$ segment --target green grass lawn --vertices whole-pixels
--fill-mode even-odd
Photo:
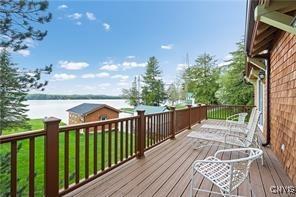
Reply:
[[[28,130],[36,130],[43,129],[44,125],[43,127],[43,119],[32,119],[27,122],[28,126],[28,128],[21,127],[17,127],[4,130],[2,135],[6,135],[15,133],[22,132]],[[65,124],[61,122],[61,125],[65,125]]]
[[[134,113],[134,108],[121,108],[120,110],[123,112],[128,113]]]
[[[39,137],[35,139],[35,171],[36,175],[35,180],[35,186],[36,196],[43,196],[44,172],[44,137]],[[17,155],[17,173],[19,180],[18,185],[28,185],[28,180],[29,172],[29,140],[23,140],[17,144],[21,143],[21,147]],[[75,179],[75,132],[70,130],[69,135],[69,177],[70,183],[73,183]],[[60,133],[59,138],[59,170],[60,188],[63,188],[64,170],[64,133]],[[79,143],[80,151],[80,180],[85,176],[85,135],[80,133],[80,145]],[[89,136],[89,174],[93,174],[94,164],[94,134],[90,133]],[[110,132],[112,140],[111,145],[112,164],[115,160],[115,143],[119,144],[118,145],[118,155],[118,161],[120,157],[120,134],[118,134],[118,139],[116,143],[115,138],[115,132]],[[97,156],[97,169],[100,170],[101,166],[102,146],[101,148],[102,134],[98,132],[97,137],[97,151],[98,149]],[[30,120],[32,130],[41,129],[43,128],[43,123],[41,119]],[[109,133],[105,133],[105,167],[109,166],[108,165],[108,138]],[[10,151],[10,144],[2,144],[0,147],[0,154],[4,154]],[[134,135],[128,134],[128,153],[132,152],[130,146],[131,142],[131,136],[133,139],[133,152],[135,152],[134,147],[135,138]],[[126,133],[123,133],[123,152],[125,156],[125,149]],[[0,189],[1,187],[1,183],[4,184],[4,181],[10,180],[9,178],[5,180],[3,176],[0,181]],[[23,193],[24,197],[28,195],[28,186]],[[12,131],[8,131],[6,133],[12,133]],[[16,131],[20,131],[20,128],[16,130]]]
[[[226,120],[226,118],[232,115],[243,112],[241,111],[236,110],[238,109],[228,108],[217,108],[214,110],[215,109],[208,110],[207,115],[209,120],[210,119],[215,119]],[[246,117],[246,121],[248,121],[249,115]]]

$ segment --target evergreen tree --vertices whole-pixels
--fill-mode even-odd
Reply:
[[[175,102],[178,101],[178,100],[180,97],[178,90],[178,88],[176,84],[175,83],[171,83],[173,84],[170,84],[167,90],[167,95],[168,101],[170,101],[172,105],[175,105]]]
[[[43,90],[45,85],[47,85],[47,81],[43,82],[39,82],[42,73],[50,73],[52,69],[48,68],[44,69],[45,70],[38,69],[31,71],[17,69],[15,64],[11,63],[10,57],[7,51],[3,50],[0,54],[0,136],[4,130],[12,127],[25,126],[27,118],[26,114],[27,110],[24,101],[26,101],[26,96],[28,92],[32,89],[36,89]]]
[[[42,40],[46,35],[48,31],[42,31],[33,27],[32,24],[42,24],[47,23],[52,19],[52,14],[45,11],[48,9],[48,1],[44,0],[35,1],[33,0],[1,0],[0,3],[0,48],[8,48],[16,51],[28,48],[27,47],[26,40],[30,39],[35,40]]]
[[[159,68],[157,59],[154,57],[150,57],[147,63],[146,71],[143,77],[144,87],[143,85],[142,94],[142,99],[144,104],[147,105],[154,105],[159,106],[165,99],[165,95],[164,84],[161,78],[161,73],[160,68]]]
[[[187,87],[188,92],[192,92],[194,97],[197,102],[206,104],[217,103],[217,99],[215,96],[216,91],[218,90],[219,86],[217,81],[219,76],[219,68],[217,68],[216,63],[217,61],[213,58],[215,57],[205,53],[199,56],[198,56],[196,60],[195,61],[195,65],[186,69],[184,73],[183,79],[188,84],[184,84],[184,87]]]
[[[132,85],[130,89],[123,89],[122,91],[123,93],[123,97],[127,99],[128,99],[129,104],[132,106],[137,106],[140,102],[140,93],[137,87],[137,79],[135,76],[133,83],[132,81]]]
[[[247,83],[244,79],[245,62],[244,43],[242,39],[241,41],[237,43],[237,50],[230,53],[232,55],[232,59],[229,61],[230,63],[226,68],[225,72],[221,75],[219,80],[220,88],[216,94],[220,102],[224,104],[231,104],[240,105],[253,104],[253,85]]]

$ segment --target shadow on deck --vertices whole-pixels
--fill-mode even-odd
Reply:
[[[208,156],[214,154],[217,150],[218,146],[211,146],[196,150],[192,149],[193,141],[185,136],[191,131],[186,130],[178,135],[175,140],[169,140],[146,152],[144,159],[134,159],[111,171],[91,182],[66,195],[69,196],[157,196],[189,196],[189,191],[191,180],[191,175],[192,171],[191,166],[193,162],[198,159],[203,159]],[[263,167],[260,160],[253,162],[250,171],[249,178],[235,191],[237,195],[250,196],[278,196],[270,191],[271,186],[292,186],[293,184],[285,172],[281,164],[269,148],[264,148],[264,155],[265,163]],[[219,191],[218,188],[206,180],[199,176],[198,183],[200,188],[206,189],[210,189],[214,191]],[[224,159],[237,157],[239,155],[232,155],[223,155]],[[208,196],[208,194],[203,193],[199,193],[195,196]],[[193,129],[200,127],[198,123]]]

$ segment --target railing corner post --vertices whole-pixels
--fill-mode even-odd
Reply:
[[[192,105],[190,104],[187,105],[189,112],[189,118],[188,116],[189,122],[188,129],[191,129],[191,111]]]
[[[59,195],[59,141],[59,124],[61,120],[53,117],[49,117],[44,119],[45,141],[44,149],[45,157],[45,163],[44,161],[45,167],[45,177],[44,175],[45,183],[45,196],[48,197],[55,197]]]
[[[139,120],[138,128],[137,143],[138,143],[137,148],[137,158],[139,159],[143,157],[144,157],[145,141],[145,110],[137,110],[137,113],[139,117],[140,115]]]
[[[176,127],[176,107],[171,107],[171,135],[170,139],[175,139]]]

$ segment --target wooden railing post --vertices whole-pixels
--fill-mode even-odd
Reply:
[[[145,110],[137,110],[137,114],[140,116],[138,125],[138,129],[137,142],[138,143],[137,148],[138,149],[137,152],[137,158],[141,158],[144,157],[145,141],[145,115],[144,117]]]
[[[191,129],[191,109],[192,105],[190,104],[187,105],[189,112],[189,118],[188,116],[189,124],[188,129]]]
[[[175,139],[176,127],[176,107],[171,107],[171,137],[169,138],[174,139]]]
[[[45,156],[45,196],[48,197],[55,197],[59,195],[59,167],[58,169],[59,161],[59,124],[61,120],[53,117],[49,117],[51,118],[45,118],[44,121],[45,139],[45,152],[44,150]]]

